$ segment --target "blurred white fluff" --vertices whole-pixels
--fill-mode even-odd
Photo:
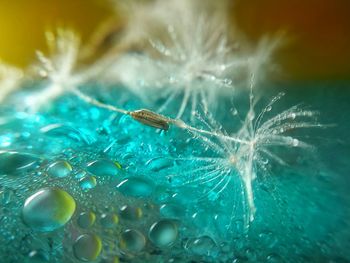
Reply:
[[[20,88],[20,85],[23,79],[23,71],[13,66],[8,65],[0,61],[0,103],[3,102],[10,93]]]
[[[142,53],[127,53],[116,59],[114,65],[107,70],[103,78],[108,81],[121,83],[143,98],[149,103],[160,100],[164,102],[158,111],[169,113],[165,110],[177,99],[181,99],[176,117],[181,118],[187,109],[192,118],[200,103],[207,112],[210,104],[214,108],[220,96],[228,93],[232,94],[236,87],[242,84],[242,80],[249,79],[253,74],[255,82],[262,79],[265,66],[269,63],[270,56],[278,44],[278,41],[270,41],[264,38],[255,50],[239,50],[232,40],[225,11],[224,4],[213,7],[210,1],[187,1],[181,0],[173,1],[157,1],[133,7],[129,19],[130,27],[126,29],[125,35],[132,35],[133,41],[143,41],[147,38],[152,49],[144,48]],[[142,29],[140,35],[135,28]],[[144,30],[143,27],[149,28]]]
[[[61,29],[57,29],[57,34],[50,32],[46,32],[46,37],[50,55],[46,56],[41,52],[37,50],[37,56],[40,63],[33,68],[38,75],[46,80],[43,88],[27,96],[25,101],[26,107],[35,112],[40,109],[43,105],[47,104],[79,84],[82,80],[81,76],[74,74],[74,71],[77,64],[80,42],[79,38],[73,31]]]

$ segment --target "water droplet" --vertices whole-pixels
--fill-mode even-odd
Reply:
[[[47,173],[49,176],[56,177],[60,178],[65,177],[71,174],[72,168],[72,166],[66,161],[62,160],[53,163],[50,165],[49,166],[47,170]]]
[[[266,259],[268,261],[266,262],[273,263],[278,263],[283,262],[283,259],[277,254],[273,253],[273,254],[268,255]]]
[[[154,189],[154,186],[150,181],[140,177],[129,177],[121,182],[117,187],[120,192],[127,196],[142,197],[147,197],[151,195]]]
[[[296,147],[299,145],[299,140],[297,139],[293,139],[292,144],[295,148]]]
[[[238,110],[235,108],[233,108],[230,110],[232,115],[234,116],[238,115]]]
[[[142,217],[142,209],[138,207],[135,208],[127,205],[126,205],[122,207],[121,208],[119,212],[120,216],[124,219],[129,220],[136,220]]]
[[[24,222],[30,227],[34,230],[41,231],[52,231],[65,225],[71,218],[75,210],[76,206],[75,201],[71,195],[64,191],[60,189],[56,188],[45,188],[40,190],[31,196],[27,198],[25,202],[22,210],[22,214]]]
[[[266,107],[266,111],[268,112],[272,110],[272,105],[271,107],[270,105]]]
[[[204,236],[197,238],[188,240],[188,241],[185,246],[188,249],[194,253],[198,255],[205,255],[209,256],[213,253],[215,248],[216,248],[216,245],[212,238],[211,238],[208,236]]]
[[[157,246],[158,247],[164,247],[172,245],[176,240],[178,235],[178,230],[176,225],[173,221],[165,219],[157,222],[152,225],[149,231],[149,238],[153,244]]]
[[[184,216],[185,212],[186,212],[185,208],[179,206],[175,204],[163,204],[160,208],[160,214],[164,217],[176,219],[178,219]]]
[[[38,158],[32,155],[24,153],[12,152],[4,151],[0,151],[0,174],[15,175],[19,172],[21,171],[25,171],[33,167],[39,160]]]
[[[91,227],[94,223],[96,219],[96,215],[92,212],[84,212],[79,215],[77,222],[79,226],[80,227],[86,229]]]
[[[119,163],[111,161],[111,160],[104,159],[100,159],[92,162],[87,165],[87,171],[96,176],[115,176],[119,174],[120,172],[121,167]]]
[[[159,157],[155,158],[154,158],[147,161],[146,164],[151,171],[156,172],[166,169],[172,166],[173,166],[173,161],[167,158]]]
[[[41,249],[37,249],[39,250],[32,250],[28,255],[28,260],[24,261],[27,263],[38,263],[49,262],[49,257],[47,253]]]
[[[116,214],[112,213],[113,214],[103,214],[101,215],[101,219],[100,221],[102,226],[106,228],[112,228],[116,225],[118,224],[119,220],[118,216]]]
[[[86,234],[79,236],[73,245],[73,249],[75,257],[80,260],[85,261],[92,261],[96,259],[99,255],[102,249],[102,243],[100,237],[94,234]]]
[[[97,184],[97,181],[95,177],[93,176],[87,176],[85,177],[81,179],[80,178],[79,184],[82,189],[86,191],[87,190],[94,188]]]
[[[127,229],[122,233],[120,243],[120,248],[126,251],[133,252],[138,252],[142,251],[145,246],[146,242],[146,240],[143,234],[136,230],[131,229]]]

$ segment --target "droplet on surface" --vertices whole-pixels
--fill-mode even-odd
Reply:
[[[112,213],[113,214],[103,214],[101,215],[101,219],[100,221],[102,226],[106,228],[111,228],[118,224],[119,220],[118,216],[116,214]]]
[[[24,262],[29,263],[40,263],[49,262],[49,258],[48,254],[44,251],[40,249],[36,250],[32,250],[28,255],[28,256],[27,260]]]
[[[119,174],[120,172],[121,167],[119,163],[111,161],[111,160],[104,159],[100,159],[92,162],[87,165],[87,171],[96,176],[115,176]]]
[[[24,204],[22,211],[22,216],[25,224],[34,230],[39,231],[52,231],[65,225],[71,218],[74,213],[76,206],[75,201],[71,195],[64,191],[60,189],[56,188],[44,188],[27,198]]]
[[[102,248],[102,242],[99,236],[98,236],[94,234],[86,234],[79,236],[73,245],[73,249],[75,257],[80,260],[85,261],[91,261],[96,260],[99,255],[100,255]]]
[[[186,211],[186,209],[178,205],[169,203],[167,204],[165,204],[161,205],[160,210],[160,214],[164,217],[176,219],[178,219],[184,216]]]
[[[164,247],[172,245],[176,240],[178,235],[178,229],[176,225],[173,221],[165,219],[159,221],[155,223],[150,227],[149,234],[149,238],[152,243],[158,247]]]
[[[155,172],[162,171],[160,170],[166,169],[174,165],[173,160],[166,158],[161,157],[157,157],[157,158],[150,159],[150,160],[146,162],[147,167],[152,171]]]
[[[132,229],[127,229],[122,233],[120,243],[120,248],[126,251],[133,252],[138,252],[142,251],[145,246],[146,242],[146,240],[143,234],[136,230]]]
[[[39,160],[40,159],[30,154],[24,153],[14,152],[4,151],[0,151],[0,174],[14,175],[19,172],[21,171],[25,171],[28,169],[33,167]]]
[[[299,140],[294,138],[292,142],[292,144],[295,148],[296,147],[299,145]]]
[[[79,184],[82,189],[86,191],[87,190],[89,190],[93,188],[97,185],[97,181],[95,177],[93,176],[87,176],[85,177],[84,177],[79,180]]]
[[[149,181],[143,178],[137,177],[130,177],[120,182],[117,187],[120,192],[127,196],[142,197],[147,197],[151,195],[154,189],[154,184]]]
[[[79,215],[77,222],[79,226],[79,227],[84,228],[86,229],[92,227],[96,219],[96,215],[92,212],[84,212]]]
[[[211,238],[208,236],[204,236],[197,238],[188,240],[185,247],[194,253],[200,255],[206,255],[208,256],[213,252],[216,245],[212,238]]]
[[[127,205],[126,205],[122,207],[121,207],[119,211],[120,216],[124,219],[129,220],[136,220],[142,217],[142,209],[138,207],[135,208],[131,206]]]
[[[47,174],[53,177],[57,177],[60,178],[65,177],[71,174],[72,170],[72,166],[66,161],[62,160],[54,162],[55,163],[50,164],[47,170]]]

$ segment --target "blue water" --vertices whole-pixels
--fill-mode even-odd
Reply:
[[[283,166],[271,162],[269,171],[259,173],[253,185],[257,210],[255,220],[246,227],[242,205],[244,199],[234,172],[232,182],[218,196],[214,192],[205,194],[213,186],[199,183],[184,184],[186,171],[200,167],[201,163],[195,160],[189,163],[175,160],[180,157],[200,156],[204,153],[209,154],[201,143],[190,134],[175,127],[166,132],[141,125],[130,118],[89,105],[68,94],[49,104],[38,113],[32,114],[16,109],[10,100],[0,106],[0,254],[1,262],[119,262],[208,262],[350,262],[350,196],[348,192],[350,188],[349,170],[350,142],[348,137],[350,125],[350,91],[346,83],[312,84],[299,83],[290,85],[257,89],[256,93],[262,94],[265,101],[280,91],[285,91],[287,95],[272,109],[277,113],[294,104],[303,103],[320,112],[319,122],[332,125],[325,129],[310,129],[294,134],[316,147],[308,151],[289,149],[280,152],[289,165]],[[122,87],[117,87],[111,91],[106,87],[92,85],[83,89],[99,100],[131,110],[148,107],[155,110],[158,105],[145,105]],[[213,115],[228,131],[238,129],[228,110],[231,100],[223,98]],[[45,199],[33,199],[41,204],[38,209],[32,199],[41,189],[59,189],[64,191],[62,196],[51,195]],[[239,91],[233,99],[239,111],[244,112],[247,108],[247,94]],[[175,116],[176,106],[168,109],[168,115]],[[17,100],[27,94],[22,92],[12,96]],[[75,207],[70,199],[64,199],[65,193],[74,199]],[[46,230],[42,231],[38,224],[44,224]]]

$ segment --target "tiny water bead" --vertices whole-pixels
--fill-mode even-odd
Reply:
[[[25,171],[28,169],[33,168],[33,167],[39,160],[39,158],[33,155],[26,153],[21,153],[13,151],[0,151],[0,176],[1,174],[8,175],[15,175],[19,172],[21,171]]]
[[[102,249],[102,242],[100,237],[94,234],[84,234],[80,236],[79,236],[73,245],[73,251],[76,258],[82,261],[95,261],[100,254]]]
[[[166,247],[171,245],[176,241],[178,234],[178,230],[177,226],[174,222],[170,220],[165,219],[159,221],[155,223],[150,227],[149,234],[149,238],[150,240],[155,246],[160,247]]]
[[[143,234],[136,230],[132,229],[127,229],[121,234],[120,247],[123,250],[136,253],[141,252],[144,248],[146,244],[146,240]]]
[[[92,189],[97,185],[97,181],[95,177],[93,176],[87,176],[85,177],[84,177],[79,180],[79,184],[83,191],[84,190],[86,191]]]
[[[63,190],[56,188],[45,188],[38,191],[26,199],[22,211],[22,215],[24,223],[28,226],[34,230],[46,232],[47,231],[52,231],[61,227],[65,225],[71,218],[74,213],[76,206],[75,201],[72,196]]]
[[[141,197],[148,197],[152,194],[154,190],[154,186],[153,183],[148,180],[144,178],[138,177],[129,177],[117,185],[118,190],[123,194],[126,196]]]
[[[128,220],[136,220],[142,217],[142,209],[138,207],[133,207],[128,205],[124,205],[126,206],[121,207],[119,211],[121,218]]]
[[[99,159],[88,164],[87,167],[87,171],[92,174],[98,177],[101,176],[115,176],[119,174],[120,172],[121,166],[118,162],[114,162],[110,160],[106,159]]]
[[[62,160],[58,161],[57,161],[49,165],[48,170],[47,168],[47,173],[49,176],[56,177],[60,178],[65,177],[71,174],[72,170],[73,170],[71,165],[66,161]]]
[[[96,215],[92,212],[84,212],[79,215],[77,222],[79,226],[80,227],[86,229],[92,227],[94,224],[96,219]]]

